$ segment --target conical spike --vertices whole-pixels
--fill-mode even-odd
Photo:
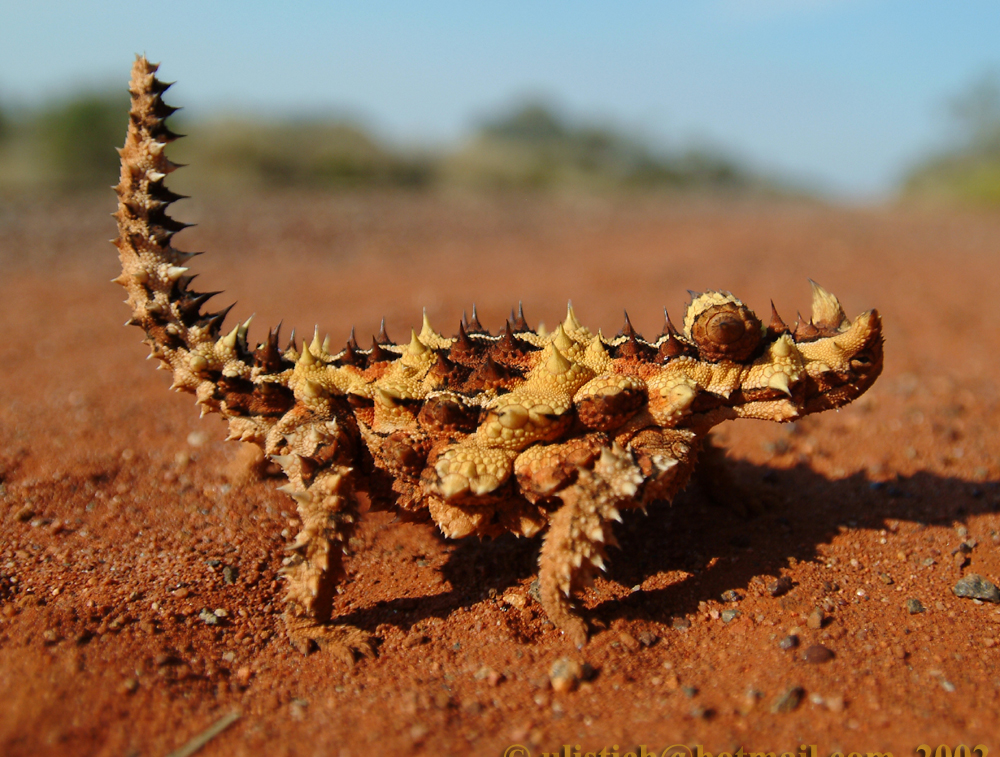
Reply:
[[[408,348],[409,354],[416,356],[423,355],[428,351],[428,347],[420,341],[415,330],[411,329],[411,339]]]
[[[375,338],[378,344],[383,345],[392,344],[393,342],[389,337],[386,330],[385,322],[385,318],[383,316],[380,326],[380,330],[377,337]]]
[[[559,351],[554,342],[550,346],[551,353],[546,364],[547,370],[554,375],[561,375],[570,370],[573,364]]]
[[[769,388],[775,389],[784,393],[791,397],[792,395],[789,384],[789,378],[787,374],[783,372],[776,372],[769,378],[768,383]]]
[[[314,335],[309,347],[310,350],[314,355],[318,356],[322,354],[322,343],[319,336],[318,325],[314,325]]]
[[[513,333],[511,321],[506,320],[504,331],[499,340],[493,345],[493,349],[500,354],[508,354],[518,350],[518,345]]]
[[[812,322],[806,322],[800,313],[798,313],[798,319],[793,334],[795,341],[800,342],[814,340],[822,334],[820,332]]]
[[[428,372],[440,381],[444,381],[451,373],[454,368],[454,364],[449,360],[440,352],[435,352],[435,361]]]
[[[293,327],[290,334],[288,343],[286,347],[286,352],[290,350],[294,351],[298,351],[296,339],[296,331]]]
[[[217,313],[207,315],[204,320],[204,324],[206,329],[213,337],[217,336],[222,325],[227,315],[236,303],[233,303]]]
[[[218,341],[221,345],[229,349],[235,349],[238,337],[239,325],[235,326],[231,332]]]
[[[373,337],[372,344],[369,357],[371,362],[384,362],[393,360],[399,356],[395,353],[384,349],[377,339]]]
[[[347,342],[344,350],[340,356],[339,361],[341,364],[359,367],[363,364],[363,360],[356,347],[355,339],[354,341],[352,332],[352,338]]]
[[[570,350],[574,345],[573,340],[567,335],[562,323],[560,323],[557,327],[552,339],[552,343],[562,351],[565,352]]]
[[[812,288],[812,322],[820,331],[825,333],[842,331],[850,326],[850,322],[847,318],[837,298],[811,279],[808,280]]]
[[[482,382],[486,386],[494,386],[509,376],[507,372],[500,367],[492,358],[488,353],[486,359],[480,369],[474,374],[474,378]]]
[[[772,300],[771,303],[771,318],[767,330],[768,334],[775,336],[789,332],[789,328],[780,317]]]
[[[312,352],[309,346],[304,343],[299,359],[298,363],[305,367],[309,367],[315,365],[316,361]]]
[[[264,373],[273,373],[280,369],[281,361],[281,355],[278,346],[281,322],[275,327],[270,329],[266,343],[260,345],[254,354],[254,360],[256,365],[262,369]]]
[[[630,321],[627,310],[624,313],[624,322],[623,326],[616,336],[625,336],[631,338],[638,336]]]
[[[472,304],[472,313],[471,317],[467,322],[467,330],[469,333],[484,334],[490,334],[481,324],[478,317],[476,305]]]
[[[451,346],[449,352],[449,357],[454,360],[458,357],[465,355],[467,356],[474,351],[476,346],[469,337],[463,320],[459,325],[458,333]]]
[[[523,303],[519,301],[516,317],[512,317],[512,325],[514,330],[518,332],[530,331],[531,330],[525,319],[523,312]]]
[[[669,336],[671,335],[676,336],[680,334],[672,322],[668,310],[664,307],[664,326],[660,336]]]
[[[419,335],[422,340],[427,341],[433,338],[440,338],[440,336],[433,328],[428,317],[426,308],[424,307],[422,317],[422,325]]]
[[[600,330],[598,334],[587,347],[587,353],[590,360],[603,361],[610,357],[607,351],[603,336]]]
[[[581,328],[581,324],[576,318],[573,306],[572,301],[568,301],[567,308],[567,314],[563,324],[566,331],[571,333]]]
[[[238,328],[238,339],[240,344],[244,347],[246,347],[246,341],[250,324],[255,316],[255,314],[253,314],[242,324]]]
[[[347,344],[355,350],[360,349],[359,345],[356,339],[355,328],[352,326],[350,337]]]

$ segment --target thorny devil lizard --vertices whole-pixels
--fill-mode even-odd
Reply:
[[[172,389],[194,393],[203,412],[217,412],[229,423],[229,438],[257,444],[288,476],[284,490],[295,500],[302,526],[285,559],[287,633],[303,652],[317,643],[347,660],[373,652],[369,636],[357,628],[331,622],[333,595],[344,576],[343,553],[359,519],[357,492],[366,491],[374,508],[394,508],[433,520],[445,537],[545,534],[539,562],[540,596],[546,615],[577,645],[585,644],[588,627],[571,602],[603,565],[619,512],[671,499],[689,480],[701,442],[715,424],[737,417],[785,422],[851,402],[873,385],[883,365],[881,322],[875,309],[848,320],[836,298],[814,283],[811,319],[789,329],[774,311],[767,327],[742,301],[726,292],[693,293],[680,332],[668,320],[662,336],[648,342],[629,323],[611,339],[582,327],[570,306],[564,321],[550,334],[530,329],[519,310],[496,336],[483,329],[475,316],[463,320],[455,337],[438,334],[425,319],[406,343],[394,344],[382,333],[364,350],[353,338],[336,354],[316,334],[311,343],[280,348],[277,327],[256,347],[247,342],[249,321],[224,332],[225,312],[205,313],[201,308],[212,295],[193,291],[186,263],[192,255],[173,248],[172,236],[186,226],[165,214],[169,205],[180,197],[163,184],[174,168],[163,150],[175,137],[164,122],[174,110],[160,98],[168,86],[155,78],[157,66],[138,56],[130,76],[131,110],[117,193],[118,248],[123,271],[115,281],[127,290],[132,323],[143,329],[153,354],[173,373]]]

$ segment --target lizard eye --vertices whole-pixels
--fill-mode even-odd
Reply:
[[[852,370],[862,371],[872,365],[872,360],[869,355],[862,353],[857,355],[850,360],[850,366]]]
[[[753,354],[762,339],[761,323],[754,313],[742,303],[725,302],[706,309],[696,317],[691,327],[691,337],[695,342],[702,358],[713,362],[724,359],[740,362]]]

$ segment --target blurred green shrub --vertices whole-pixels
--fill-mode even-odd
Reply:
[[[656,151],[642,139],[610,126],[573,122],[542,102],[528,102],[484,123],[464,142],[453,149],[434,152],[405,151],[386,145],[357,123],[327,118],[268,120],[239,117],[221,117],[196,121],[175,115],[173,129],[191,136],[171,146],[171,159],[195,167],[177,176],[175,190],[208,183],[236,188],[298,187],[334,189],[377,187],[422,188],[449,185],[504,189],[609,191],[654,189],[775,190],[777,186],[758,177],[727,158],[701,150],[674,155]],[[31,186],[62,189],[91,188],[102,191],[117,180],[118,160],[114,147],[123,144],[129,102],[126,92],[93,90],[72,98],[55,101],[33,111],[0,109],[0,188]]]
[[[911,170],[903,182],[903,195],[912,198],[941,200],[971,204],[1000,206],[1000,72],[995,71],[982,76],[950,102],[950,113],[957,130],[956,145],[940,154],[930,157]]]
[[[196,164],[198,173],[215,182],[262,186],[297,186],[317,188],[354,188],[385,185],[420,188],[429,184],[436,178],[434,160],[394,152],[381,145],[359,126],[345,122],[317,120],[295,120],[271,123],[250,121],[245,119],[222,119],[183,126],[192,137],[177,143],[171,154],[179,162]]]
[[[60,183],[75,186],[85,186],[93,183],[114,184],[118,173],[118,156],[114,147],[123,145],[129,107],[128,93],[90,92],[46,107],[34,116],[31,130],[40,147],[40,152]]]
[[[456,182],[517,189],[576,188],[604,190],[642,188],[748,188],[754,179],[732,161],[700,152],[671,156],[655,152],[643,140],[626,134],[610,126],[572,123],[542,102],[528,102],[509,113],[484,123],[468,141],[445,160],[445,174]]]

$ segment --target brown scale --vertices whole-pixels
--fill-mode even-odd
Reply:
[[[449,349],[448,360],[461,365],[473,365],[479,362],[486,346],[478,340],[474,341],[469,337],[464,317],[459,326],[458,331]]]
[[[490,356],[498,362],[506,365],[515,360],[520,359],[530,352],[540,349],[523,339],[515,335],[511,320],[508,320],[501,338],[490,345]]]
[[[450,436],[460,433],[471,433],[476,430],[479,420],[479,409],[464,403],[446,395],[437,395],[425,400],[418,415],[418,422],[429,434],[436,435],[444,434]]]
[[[610,352],[613,359],[629,359],[639,361],[651,361],[656,354],[656,349],[641,339],[641,335],[636,332],[631,323],[626,310],[625,315],[625,323],[615,338],[626,337],[625,341],[613,346]]]
[[[278,339],[281,325],[280,323],[270,330],[267,341],[259,345],[253,355],[254,365],[260,368],[264,374],[272,374],[277,373],[286,368],[292,367],[292,363],[284,361],[278,346]]]
[[[245,379],[225,377],[217,379],[217,395],[226,405],[227,410],[237,415],[245,416],[256,415],[268,417],[282,416],[296,404],[293,392],[286,387],[279,384],[266,384],[258,386]]]
[[[445,354],[443,350],[435,350],[435,362],[430,368],[428,374],[432,379],[436,387],[440,389],[452,388],[463,385],[467,382],[472,372],[470,368],[451,361]]]
[[[381,444],[381,456],[390,472],[394,475],[407,477],[413,479],[418,478],[425,464],[428,453],[432,444],[427,436],[415,437],[413,433],[405,431],[396,431],[385,438]]]
[[[599,456],[601,449],[609,443],[606,434],[591,434],[564,443],[548,445],[544,448],[543,456],[529,467],[515,466],[515,475],[519,485],[529,502],[535,503],[549,500],[557,493],[577,480],[581,468],[591,469]]]
[[[629,388],[613,394],[603,394],[589,395],[573,403],[580,422],[586,427],[595,430],[606,431],[619,427],[645,404],[647,397],[646,393],[638,389]]]
[[[688,344],[680,339],[680,334],[672,322],[668,312],[664,309],[665,322],[663,330],[659,338],[660,343],[658,348],[655,363],[664,364],[677,357],[684,355],[693,355],[697,352]]]

